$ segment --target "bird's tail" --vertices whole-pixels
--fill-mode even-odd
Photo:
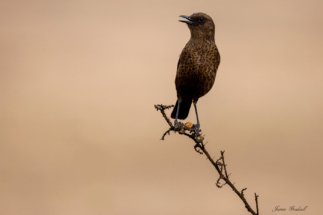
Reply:
[[[180,105],[179,113],[178,115],[178,119],[182,119],[182,120],[186,119],[189,113],[190,108],[192,103],[192,100],[183,100]],[[171,117],[171,118],[175,119],[178,105],[178,101],[177,99],[176,104],[172,112]]]

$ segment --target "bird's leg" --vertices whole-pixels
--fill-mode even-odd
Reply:
[[[194,104],[196,115],[197,120],[197,124],[195,125],[197,134],[198,137],[199,135],[200,125],[198,115],[196,104],[197,103],[193,102]]]
[[[180,129],[180,125],[178,121],[177,122],[180,107],[181,102],[182,101],[178,100],[178,104],[175,118],[174,124],[175,130]]]

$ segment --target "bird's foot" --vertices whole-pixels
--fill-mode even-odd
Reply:
[[[174,124],[175,131],[179,131],[181,128],[181,127],[180,123],[176,120],[175,119]]]
[[[200,135],[200,125],[198,124],[194,124],[192,130],[193,128],[196,132],[196,136],[199,137]]]

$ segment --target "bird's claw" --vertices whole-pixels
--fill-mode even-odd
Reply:
[[[196,135],[197,137],[200,136],[200,132],[199,134],[200,130],[200,125],[198,124],[194,124],[192,128],[192,129],[196,131]]]
[[[175,131],[179,131],[181,128],[181,127],[180,123],[176,120],[175,119],[174,124]]]

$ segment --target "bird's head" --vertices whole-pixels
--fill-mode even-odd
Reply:
[[[191,32],[191,36],[192,38],[214,40],[215,26],[213,21],[211,17],[204,13],[198,12],[199,13],[195,13],[190,16],[183,15],[179,16],[188,20],[178,20],[187,24]]]

